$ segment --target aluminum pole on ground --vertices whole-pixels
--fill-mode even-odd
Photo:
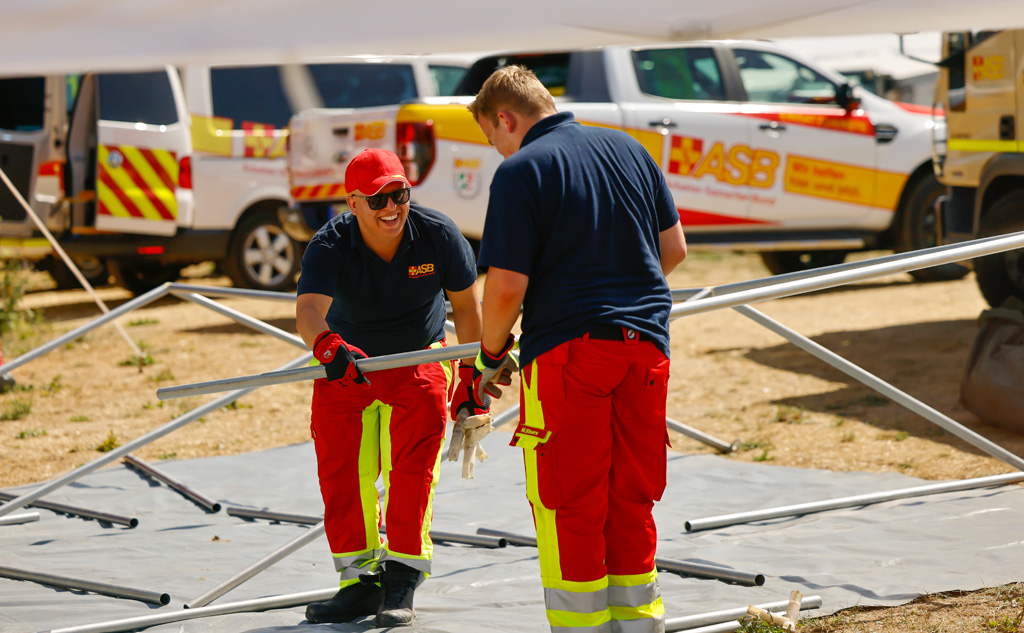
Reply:
[[[327,589],[267,597],[193,609],[185,609],[170,611],[162,611],[154,614],[85,625],[79,625],[49,630],[44,633],[119,633],[139,630],[159,625],[200,618],[238,613],[264,611],[274,609],[290,608],[328,599],[337,593],[339,588],[335,587]]]
[[[70,258],[35,212],[10,180],[4,170],[0,167],[0,177],[21,206],[28,215],[37,228],[44,236],[68,268],[104,314],[111,312],[104,301],[100,298],[93,287],[85,278],[78,267]],[[128,344],[134,354],[141,358],[143,354],[135,342],[119,324],[115,323],[114,327]]]
[[[73,578],[46,573],[0,566],[0,577],[18,580],[23,580],[60,588],[81,590],[112,597],[136,600],[152,604],[165,605],[170,602],[170,594],[126,587],[84,579]]]
[[[285,557],[316,539],[325,534],[325,524],[321,521],[306,533],[293,539],[270,554],[252,564],[227,580],[185,604],[185,608],[190,609],[207,605],[218,597],[235,588]]]
[[[102,512],[76,506],[40,500],[36,499],[26,505],[62,514],[114,524],[118,524],[133,528],[140,524],[137,518]],[[0,501],[12,501],[22,499],[11,492],[0,491]],[[6,510],[7,505],[0,506],[0,515]]]
[[[697,429],[679,422],[671,418],[666,419],[668,428],[699,441],[716,449],[720,452],[726,454],[730,453],[738,449],[740,445],[740,441],[738,440],[730,444],[707,434]]]
[[[764,584],[765,579],[763,574],[742,571],[714,565],[688,562],[655,557],[656,568],[695,577],[706,578],[750,586],[759,586]],[[536,537],[524,535],[483,527],[478,527],[477,534],[503,538],[511,545],[533,547],[537,547],[537,541]]]
[[[316,379],[326,375],[322,365],[288,370],[277,370],[265,373],[161,388],[157,390],[157,397],[161,400],[223,392],[236,389],[252,389],[259,387]],[[414,351],[357,360],[356,365],[363,373],[412,365],[446,361],[474,355],[479,349],[479,343],[470,343],[456,346]]]
[[[300,337],[268,324],[196,293],[189,293],[171,290],[172,294],[178,297],[209,309],[257,331],[274,337],[303,349],[308,349],[304,342]]]
[[[975,489],[1008,485],[1024,481],[1024,473],[1010,473],[1000,475],[947,482],[821,501],[710,517],[686,521],[685,528],[687,532],[693,532],[778,518],[801,516],[824,511],[869,505],[894,500]]]
[[[81,466],[66,474],[51,481],[32,491],[14,499],[10,503],[0,506],[0,517],[28,504],[57,489],[72,482],[110,462],[118,460],[129,453],[170,433],[175,430],[225,406],[251,392],[255,389],[249,388],[230,392],[207,403],[130,442],[123,445],[86,464]],[[294,360],[282,366],[282,368],[290,368],[307,364],[312,357],[312,353],[307,352]]]
[[[251,520],[260,519],[282,523],[291,523],[301,525],[316,525],[324,520],[323,516],[302,515],[270,511],[268,510],[259,510],[236,507],[227,507],[225,510],[227,515]]]
[[[173,291],[185,293],[195,293],[205,296],[236,297],[282,301],[296,303],[296,293],[239,288],[218,286],[204,286],[174,282],[169,284],[169,291]]]
[[[674,305],[670,312],[670,318],[702,313],[824,289],[892,274],[899,273],[1006,251],[1024,247],[1024,231],[995,237],[960,243],[945,250],[923,254],[907,254],[906,258],[879,264],[875,264],[768,285]]]
[[[0,526],[9,525],[15,525],[39,521],[40,517],[39,512],[31,512],[23,514],[12,515],[0,518]]]
[[[906,393],[898,389],[824,347],[787,327],[749,306],[734,306],[735,310],[759,324],[786,339],[794,345],[896,402],[966,442],[1024,472],[1024,459],[998,445]]]
[[[153,302],[167,294],[167,283],[131,300],[95,319],[8,362],[3,364],[3,372],[8,373],[26,363],[54,350],[103,325],[131,311]]]
[[[748,607],[744,606],[731,609],[679,617],[665,620],[666,631],[682,631],[738,620],[746,616]],[[822,597],[817,595],[803,597],[801,604],[801,610],[807,610],[820,608],[822,604]],[[754,605],[761,609],[768,611],[779,611],[788,608],[789,600],[779,601]],[[736,621],[734,629],[726,629],[732,631],[740,627]]]
[[[134,469],[158,480],[185,497],[209,511],[215,513],[219,512],[222,505],[196,492],[180,481],[161,471],[145,461],[133,455],[129,454],[124,457],[125,464]]]

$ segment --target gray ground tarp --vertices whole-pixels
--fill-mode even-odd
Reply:
[[[741,463],[715,456],[686,456],[670,453],[668,491],[656,510],[660,557],[719,565],[766,574],[764,587],[745,587],[663,573],[659,575],[668,618],[785,599],[793,589],[823,596],[821,615],[853,605],[903,604],[920,594],[959,589],[967,590],[1024,580],[1024,488],[1012,487],[951,493],[687,534],[683,522],[709,516],[916,486],[922,481],[896,474],[842,473]],[[0,565],[169,593],[172,603],[163,607],[76,591],[58,590],[30,582],[0,579],[0,632],[23,633],[97,623],[178,609],[310,528],[208,513],[173,491],[122,466],[93,473],[44,499],[135,517],[141,522],[134,530],[40,511],[40,522],[0,527]],[[435,545],[434,574],[416,594],[418,625],[409,631],[477,632],[481,631],[546,631],[536,549],[525,547],[498,549]],[[311,443],[237,456],[158,463],[157,467],[208,497],[229,505],[308,515],[322,515]],[[496,434],[486,442],[491,456],[468,482],[459,477],[460,466],[444,462],[435,501],[434,530],[474,533],[479,526],[533,535],[519,450],[506,447],[507,434]],[[211,604],[332,588],[337,580],[323,536]],[[149,631],[196,633],[258,632],[312,630],[298,607],[260,613],[227,615],[152,627]],[[340,632],[372,629],[372,619],[360,623],[329,625]]]

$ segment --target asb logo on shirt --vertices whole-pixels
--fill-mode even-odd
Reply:
[[[409,269],[408,276],[412,279],[435,274],[435,267],[433,263],[428,263],[417,266],[410,266]]]

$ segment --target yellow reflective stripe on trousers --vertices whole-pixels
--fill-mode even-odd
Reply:
[[[548,609],[547,616],[550,626],[553,631],[557,628],[570,629],[574,632],[591,630],[598,631],[605,631],[609,630],[607,626],[611,619],[607,609],[589,613],[581,613]]]
[[[638,608],[653,604],[658,598],[660,593],[657,581],[657,573],[655,569],[648,573],[633,575],[609,575],[608,603],[610,606]]]
[[[381,511],[376,483],[381,468],[380,421],[378,409],[382,404],[376,400],[362,412],[362,432],[360,440],[358,468],[359,490],[365,532],[367,540],[367,548],[380,549],[380,538],[378,530]]]

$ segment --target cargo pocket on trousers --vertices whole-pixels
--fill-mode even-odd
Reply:
[[[659,421],[661,441],[655,444],[652,436],[652,445],[657,447],[652,458],[652,464],[654,471],[652,497],[653,501],[660,501],[666,488],[667,482],[667,448],[671,446],[666,423],[666,412],[665,407],[669,374],[669,366],[667,362],[661,366],[648,368],[645,387],[650,391],[650,402],[656,403],[657,410],[652,412],[652,416],[656,416]]]

